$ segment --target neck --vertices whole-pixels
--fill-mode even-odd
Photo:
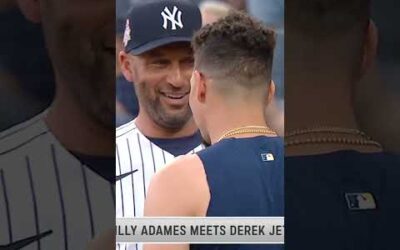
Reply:
[[[315,75],[305,72],[303,78],[301,73],[294,75],[289,73],[286,82],[288,82],[285,94],[285,131],[288,133],[297,129],[308,128],[312,128],[318,126],[328,126],[355,129],[359,129],[356,119],[353,107],[352,96],[352,83],[345,79],[338,77],[328,77],[325,75]],[[342,144],[332,144],[314,144],[295,146],[287,146],[284,153],[289,156],[323,154],[343,150],[354,150],[365,153],[380,152],[382,149],[373,146]],[[309,139],[311,135],[302,135],[295,138],[301,140]],[[346,136],[346,138],[352,138],[355,136]]]
[[[250,126],[259,126],[266,127],[267,125],[264,114],[264,107],[257,105],[253,105],[238,103],[233,106],[215,105],[211,105],[214,107],[212,111],[207,112],[207,121],[209,134],[212,144],[216,143],[225,133],[231,130],[243,127]],[[256,136],[256,134],[241,134],[233,136],[236,138],[243,138],[247,137]],[[254,112],[249,112],[250,109]]]
[[[338,78],[329,79],[325,76],[320,77],[313,75],[313,79],[308,78],[312,74],[304,74],[308,77],[301,78],[300,74],[291,76],[285,81],[291,84],[286,87],[285,98],[285,131],[289,132],[293,130],[318,126],[330,126],[348,128],[358,128],[353,108],[351,89],[352,84],[346,82],[342,79]]]
[[[143,134],[148,137],[157,138],[178,138],[190,136],[196,133],[198,129],[192,117],[182,128],[176,129],[169,129],[161,126],[157,124],[149,117],[147,113],[143,112],[141,108],[139,113],[136,119],[135,118],[135,123],[138,128],[141,132]]]
[[[115,131],[116,130],[104,127],[87,115],[76,101],[69,93],[69,91],[61,86],[57,86],[58,90],[53,103],[50,108],[45,120],[50,130],[61,144],[68,150],[82,154],[97,156],[112,156],[115,152]]]

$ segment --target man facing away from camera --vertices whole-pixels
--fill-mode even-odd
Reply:
[[[265,106],[269,104],[274,94],[274,84],[271,79],[272,58],[275,45],[275,33],[245,14],[234,12],[226,17],[201,29],[195,36],[192,43],[194,48],[195,64],[191,82],[190,105],[196,122],[205,141],[212,145],[208,148],[193,155],[179,157],[155,175],[150,185],[145,206],[145,216],[283,216],[283,142],[267,125],[264,114]],[[210,249],[281,249],[281,246],[271,245],[149,245],[144,246],[144,250],[191,249],[205,250]]]

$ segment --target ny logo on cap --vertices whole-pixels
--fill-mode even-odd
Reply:
[[[181,20],[182,14],[182,13],[175,5],[172,12],[166,6],[161,14],[163,18],[163,28],[166,29],[168,28],[168,21],[170,21],[172,30],[176,30],[178,25],[182,30],[183,26],[182,19]]]

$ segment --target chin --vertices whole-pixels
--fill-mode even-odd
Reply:
[[[174,130],[179,130],[181,129],[187,124],[188,120],[189,119],[182,119],[170,118],[172,119],[168,119],[164,120],[161,122],[160,123],[163,127],[168,128]]]
[[[165,114],[164,119],[161,119],[168,123],[173,124],[181,124],[182,127],[187,124],[188,121],[192,118],[192,114],[190,110],[186,109],[182,110],[171,110]]]

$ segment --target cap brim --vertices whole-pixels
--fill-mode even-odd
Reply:
[[[139,55],[146,52],[159,47],[173,43],[182,42],[186,42],[190,43],[191,41],[191,39],[187,37],[169,37],[165,38],[162,38],[145,44],[133,49],[129,51],[126,51],[134,55]]]

